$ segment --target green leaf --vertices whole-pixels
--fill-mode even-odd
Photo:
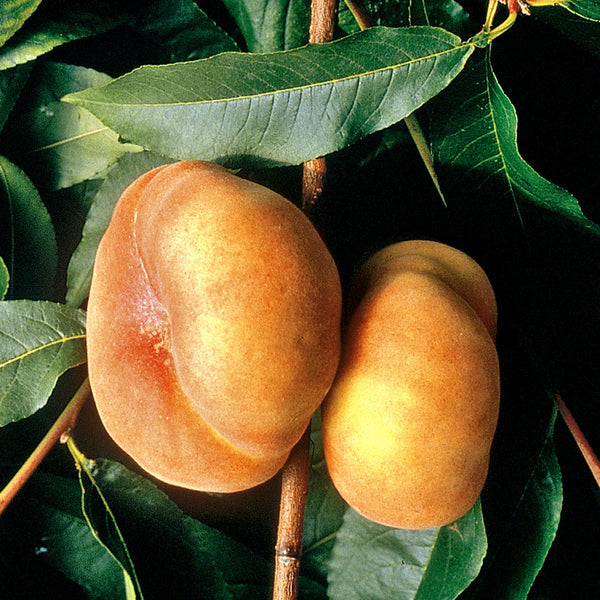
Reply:
[[[2,557],[0,588],[3,598],[87,598],[95,600],[127,600],[122,569],[112,556],[94,537],[81,512],[81,487],[76,479],[47,474],[38,469],[28,481],[27,492],[20,494],[3,515],[0,527],[0,553]],[[81,590],[58,576],[59,572],[80,586]]]
[[[456,598],[478,574],[487,546],[484,526],[479,501],[464,517],[453,524],[439,529],[415,530],[403,530],[393,529],[368,521],[351,510],[346,511],[344,522],[337,535],[330,563],[329,580],[329,595],[330,599],[361,600],[367,598],[373,600],[393,598],[399,600],[450,600]]]
[[[49,214],[36,189],[25,173],[5,158],[0,155],[0,243],[0,253],[5,258],[11,277],[10,299],[20,298],[39,299],[48,298],[52,295],[57,265],[57,247],[53,225]]]
[[[44,473],[38,471],[29,483],[29,495],[25,510],[29,528],[35,530],[39,540],[36,550],[36,556],[84,588],[89,598],[96,600],[127,600],[125,582],[122,568],[105,546],[95,538],[82,512],[81,486],[76,480]]]
[[[52,7],[52,12],[44,10],[45,4],[0,50],[0,70],[9,68],[32,61],[55,48],[63,44],[95,35],[105,32],[124,22],[125,15],[118,14],[115,10],[109,12],[98,8],[93,12],[60,3]]]
[[[86,108],[125,138],[160,154],[177,158],[198,158],[235,165],[240,162],[267,165],[297,164],[344,147],[371,133],[401,120],[443,89],[460,71],[473,49],[455,36],[439,29],[423,27],[397,30],[374,28],[329,44],[311,45],[295,50],[270,54],[225,53],[205,60],[171,65],[142,67],[106,85],[66,96],[62,99]]]
[[[4,125],[18,98],[20,93],[28,79],[31,69],[26,66],[5,71],[0,73],[0,131]]]
[[[247,548],[224,534],[184,514],[181,509],[151,482],[113,461],[98,459],[90,472],[119,523],[143,587],[153,590],[153,597],[188,598],[198,594],[198,589],[203,591],[202,598],[231,598],[231,589],[239,586],[248,592],[257,588],[264,590],[270,585],[270,563]],[[255,597],[251,594],[243,597]]]
[[[303,0],[223,0],[223,2],[238,25],[246,42],[248,49],[252,52],[272,52],[294,48],[304,45],[308,42],[308,33],[310,18],[310,3]]]
[[[506,416],[502,418],[496,444],[503,449],[502,454],[493,457],[491,470],[483,497],[485,514],[489,537],[489,552],[480,575],[465,596],[465,600],[482,600],[492,597],[499,600],[524,600],[528,597],[535,579],[545,561],[558,529],[562,505],[562,483],[560,470],[554,448],[553,438],[556,415],[544,391],[535,393],[515,381],[515,376],[506,388],[503,401]],[[519,411],[518,421],[507,413]]]
[[[578,17],[571,12],[563,10],[556,10],[556,7],[540,7],[535,9],[534,16],[538,19],[548,24],[565,36],[572,40],[580,47],[584,49],[597,59],[600,58],[600,17],[595,20],[587,19],[582,16]],[[599,12],[598,3],[594,2],[593,4]],[[567,8],[571,5],[567,4]]]
[[[45,404],[59,377],[67,370],[85,362],[85,321],[83,312],[63,305],[47,302],[24,300],[0,301],[0,426],[28,417]]]
[[[19,30],[23,24],[36,10],[42,0],[3,0],[2,7],[2,19],[0,22],[0,46],[4,44],[15,32]]]
[[[155,167],[165,164],[169,160],[145,152],[134,154],[126,154],[109,173],[96,194],[88,212],[82,234],[82,238],[72,255],[67,272],[67,290],[66,303],[76,307],[82,304],[88,295],[97,247],[110,221],[114,207],[118,199],[128,185],[139,176]]]
[[[7,292],[9,284],[9,273],[4,261],[0,255],[0,301],[3,300]]]
[[[570,0],[564,4],[564,7],[575,14],[591,20],[600,21],[600,6],[597,0]]]
[[[96,464],[83,455],[77,448],[72,438],[68,438],[67,444],[77,466],[82,494],[81,498],[82,512],[93,535],[119,563],[125,575],[125,585],[127,592],[127,598],[143,600],[143,595],[140,587],[135,568],[118,524],[102,491],[95,478]]]
[[[205,58],[222,52],[239,50],[236,43],[191,0],[160,0],[151,3],[139,18],[134,23],[135,28],[153,41],[169,49],[171,62],[191,60]]]
[[[327,473],[325,463],[312,466],[305,513],[303,537],[303,548],[301,568],[303,573],[326,584],[329,561],[335,542],[337,533],[342,524],[347,506],[335,489]]]
[[[441,174],[453,172],[447,179],[448,183],[457,185],[474,197],[485,198],[503,197],[508,206],[512,208],[514,216],[526,229],[528,225],[523,210],[532,207],[549,211],[571,222],[590,230],[598,231],[597,227],[585,217],[576,199],[563,189],[542,178],[522,159],[517,146],[517,118],[514,108],[500,86],[492,70],[489,51],[485,51],[478,60],[471,61],[459,78],[443,93],[432,102],[432,142],[434,158]]]
[[[120,142],[116,133],[105,126],[89,112],[56,99],[67,93],[106,83],[112,79],[107,75],[87,68],[59,63],[43,63],[34,73],[28,92],[29,101],[25,110],[12,120],[9,141],[18,151],[18,161],[28,172],[40,174],[38,185],[43,185],[44,189],[55,190],[71,186],[85,180],[98,176],[126,152],[137,152],[142,148]]]

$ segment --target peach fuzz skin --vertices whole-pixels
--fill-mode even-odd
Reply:
[[[236,176],[218,165],[197,161],[184,161],[154,169],[133,182],[120,198],[97,252],[88,304],[88,361],[90,382],[100,417],[110,436],[146,471],[169,484],[211,492],[235,492],[255,486],[277,474],[331,385],[339,361],[341,292],[337,267],[315,229],[299,209],[274,192]]]
[[[481,268],[462,252],[434,242],[419,241],[398,243],[374,255],[358,274],[355,305],[344,334],[342,356],[336,379],[322,406],[322,425],[325,456],[330,474],[339,493],[355,510],[370,520],[396,528],[423,529],[447,525],[464,515],[477,500],[487,476],[491,446],[497,423],[500,396],[499,365],[494,340],[496,329],[496,305],[491,285]]]

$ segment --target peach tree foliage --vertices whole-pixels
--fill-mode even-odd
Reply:
[[[597,447],[599,309],[598,107],[595,86],[599,74],[600,8],[593,0],[569,0],[560,6],[535,7],[489,45],[472,41],[484,22],[486,2],[475,0],[367,0],[363,4],[377,26],[363,32],[343,1],[334,43],[306,47],[310,3],[304,0],[103,2],[14,0],[0,6],[0,476],[3,485],[33,449],[85,376],[85,302],[96,248],[118,196],[134,178],[153,167],[187,157],[220,162],[299,200],[300,163],[323,154],[328,156],[328,179],[313,219],[335,257],[345,285],[364,256],[388,242],[417,236],[435,238],[468,251],[486,268],[498,295],[500,315],[498,344],[502,370],[502,410],[488,481],[479,502],[454,525],[422,532],[395,530],[368,522],[349,510],[333,489],[323,464],[318,417],[313,422],[311,480],[305,519],[301,598],[407,599],[560,597],[564,585],[577,597],[594,597],[595,568],[586,549],[599,518],[593,483],[556,417],[549,394],[560,389]],[[265,598],[269,595],[273,518],[278,486],[271,484],[241,499],[245,512],[230,498],[185,495],[149,480],[111,447],[89,409],[75,429],[69,452],[58,446],[0,518],[0,597],[71,597],[80,598]],[[415,113],[431,154],[443,198],[433,185],[402,119]]]

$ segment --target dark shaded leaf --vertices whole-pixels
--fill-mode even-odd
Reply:
[[[239,50],[236,43],[191,0],[160,0],[152,3],[135,22],[135,28],[154,42],[166,47],[169,51],[171,62],[191,60],[206,58],[222,52]]]
[[[0,73],[0,131],[3,127],[18,98],[20,93],[28,79],[31,69],[28,67],[20,67]]]
[[[45,5],[0,49],[0,70],[9,68],[32,61],[65,43],[99,34],[109,30],[124,22],[126,14],[120,14],[114,11],[101,10],[100,5],[92,6],[97,11],[84,10],[76,6],[66,6],[61,2],[52,6],[52,12],[44,11]]]
[[[479,60],[471,61],[458,80],[432,103],[432,142],[434,157],[440,170],[460,172],[471,182],[470,193],[481,198],[502,196],[508,208],[512,207],[514,217],[526,228],[527,224],[522,213],[526,205],[551,211],[576,224],[600,233],[599,229],[585,217],[576,199],[569,193],[538,175],[521,157],[517,145],[517,117],[512,105],[500,86],[492,70],[489,52],[480,54]],[[454,180],[464,187],[464,179]]]
[[[116,133],[105,126],[89,112],[57,100],[64,94],[103,84],[111,80],[109,76],[87,68],[59,63],[44,63],[34,72],[27,90],[27,105],[22,103],[20,112],[11,121],[6,142],[14,148],[15,159],[28,171],[37,175],[36,183],[45,190],[55,190],[65,188],[97,176],[105,170],[126,152],[140,152],[141,148],[120,142]]]
[[[76,446],[72,438],[68,439],[67,443],[73,457],[78,470],[82,496],[82,511],[88,525],[95,539],[102,544],[127,575],[125,586],[128,591],[128,598],[143,600],[143,596],[132,560],[118,524],[108,503],[95,479],[96,464],[81,453]]]
[[[52,296],[57,263],[57,246],[53,224],[37,190],[24,172],[4,157],[0,157],[0,252],[6,261],[11,277],[11,286],[8,297],[13,298],[46,299]]]
[[[98,190],[88,212],[82,235],[82,239],[73,253],[68,266],[66,303],[72,306],[80,306],[88,295],[94,261],[98,245],[109,223],[115,205],[118,199],[127,186],[136,178],[155,167],[167,163],[167,159],[145,152],[141,153],[126,154],[108,174],[106,179]]]
[[[310,3],[303,0],[223,0],[229,11],[239,27],[248,47],[251,52],[272,52],[299,47],[307,43],[310,17]]]

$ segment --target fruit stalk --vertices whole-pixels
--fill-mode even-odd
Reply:
[[[74,426],[78,415],[85,402],[91,395],[89,383],[86,379],[69,402],[61,414],[28,458],[5,487],[0,493],[0,515],[2,513],[36,469],[47,454],[59,440],[63,442],[65,437]]]
[[[304,513],[309,480],[310,425],[301,439],[295,446],[282,470],[282,482],[280,500],[280,510],[275,551],[275,562],[273,600],[294,600],[298,595],[298,587],[302,542]],[[336,22],[338,4],[337,0],[312,0],[309,39],[310,43],[324,43],[332,41]],[[326,172],[326,162],[324,157],[318,157],[303,164],[302,199],[302,210],[309,215],[322,193]]]

